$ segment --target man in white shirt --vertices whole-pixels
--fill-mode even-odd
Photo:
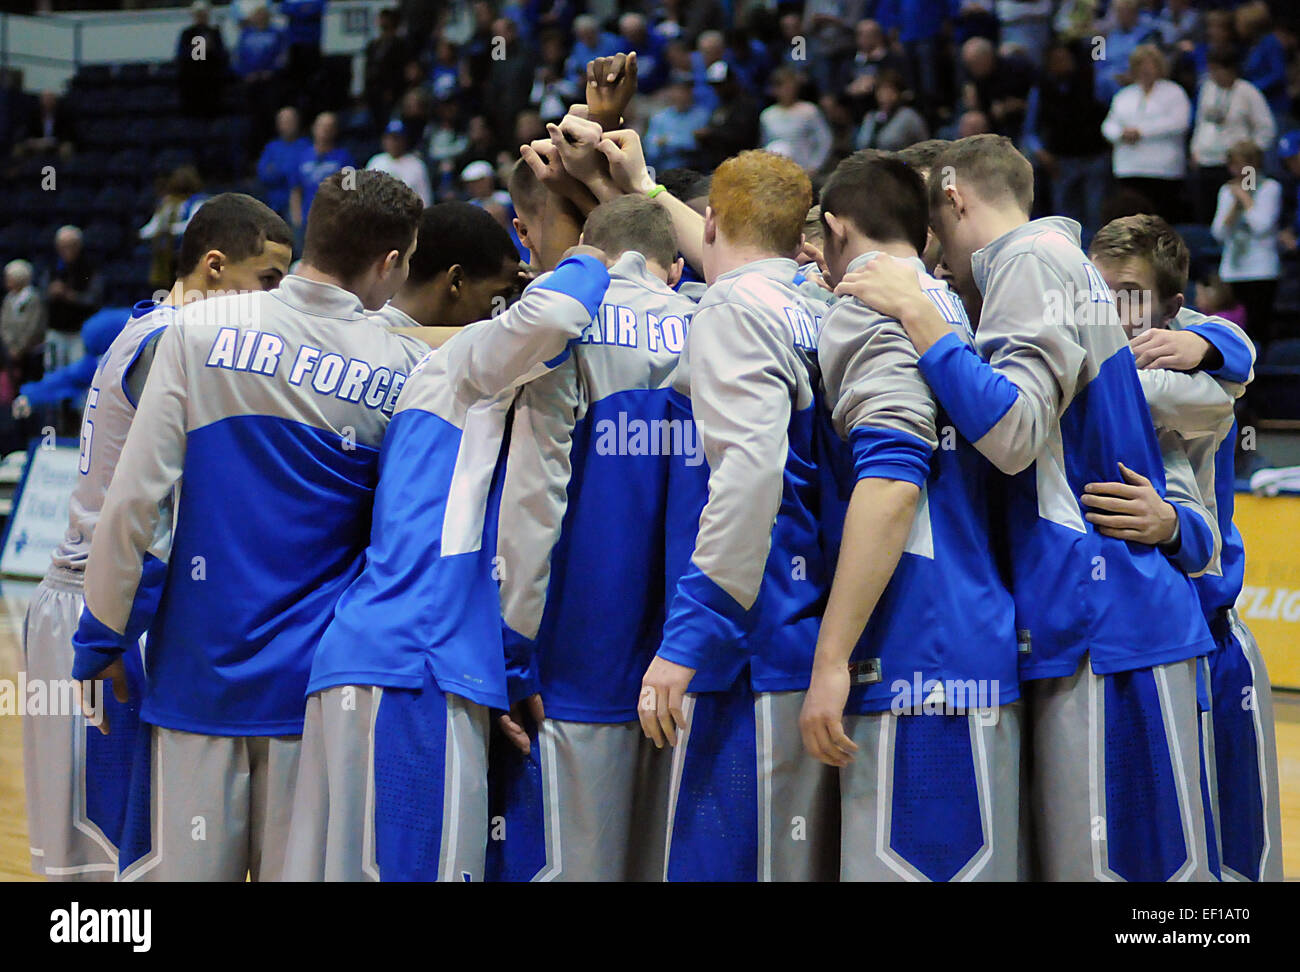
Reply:
[[[1197,221],[1207,223],[1212,219],[1219,189],[1228,178],[1226,159],[1229,148],[1242,140],[1252,141],[1263,151],[1268,152],[1277,133],[1276,123],[1267,101],[1257,87],[1240,76],[1240,58],[1233,49],[1219,49],[1211,52],[1208,59],[1208,74],[1199,91],[1191,149],[1192,162],[1197,168]]]
[[[415,191],[425,206],[429,206],[434,198],[427,166],[419,156],[409,150],[409,138],[404,123],[398,118],[388,123],[383,134],[381,143],[383,151],[373,156],[367,164],[366,169],[382,171],[398,179]]]

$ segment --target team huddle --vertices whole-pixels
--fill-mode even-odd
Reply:
[[[470,203],[429,206],[388,174],[345,170],[323,181],[311,206],[300,263],[290,275],[292,232],[267,206],[239,193],[212,197],[185,228],[172,294],[140,305],[101,361],[84,410],[80,471],[67,536],[29,609],[24,638],[27,678],[98,680],[99,719],[28,717],[24,737],[33,869],[55,880],[1280,880],[1281,856],[1271,692],[1259,649],[1232,609],[1243,582],[1244,547],[1233,523],[1234,404],[1253,375],[1254,345],[1235,324],[1184,308],[1188,249],[1158,216],[1118,218],[1081,250],[1079,224],[1059,216],[1030,221],[1033,169],[1005,137],[984,136],[850,155],[814,194],[799,165],[768,151],[742,151],[714,171],[702,212],[657,184],[602,84],[604,61],[588,70],[589,99],[520,153],[509,184],[526,270],[506,229]]]

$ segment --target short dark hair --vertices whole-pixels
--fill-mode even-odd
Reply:
[[[828,212],[847,221],[870,239],[883,243],[906,242],[919,254],[925,249],[929,220],[929,210],[925,184],[920,174],[893,154],[867,149],[856,152],[842,160],[831,174],[821,192],[820,201],[823,225]]]
[[[928,178],[930,168],[939,155],[952,144],[950,140],[935,138],[921,141],[895,152],[895,157],[909,166],[919,171],[923,178]]]
[[[547,190],[522,157],[515,162],[510,172],[507,189],[516,213],[522,215],[523,210],[535,214],[540,213],[545,205]]]
[[[932,162],[929,183],[930,202],[936,210],[944,203],[946,189],[950,183],[944,177],[947,172],[955,176],[957,187],[970,187],[978,198],[995,204],[1010,198],[1026,215],[1033,209],[1033,166],[1018,150],[1009,137],[993,134],[977,134],[953,142]]]
[[[460,264],[471,279],[481,279],[499,273],[507,261],[518,262],[518,253],[507,231],[482,207],[466,202],[452,201],[437,204],[425,209],[420,219],[418,243],[409,265],[408,282],[415,285],[426,283],[456,264]]]
[[[677,258],[678,246],[671,219],[667,211],[658,203],[641,195],[625,195],[611,200],[598,206],[588,215],[582,233],[583,242],[601,249],[611,258],[629,251],[639,252],[648,260],[666,268]]]
[[[414,240],[423,205],[418,195],[403,182],[383,172],[348,168],[327,177],[318,187],[308,217],[302,259],[312,266],[344,280],[354,280],[373,263],[392,251],[406,252]]]
[[[1096,234],[1090,244],[1089,255],[1094,261],[1107,262],[1138,258],[1148,261],[1154,271],[1159,298],[1163,300],[1184,292],[1188,281],[1190,261],[1189,250],[1181,237],[1166,220],[1154,214],[1140,214],[1115,219],[1104,225]]]
[[[658,173],[658,180],[672,196],[684,202],[688,202],[693,199],[706,198],[710,189],[711,175],[689,168],[671,168]]]
[[[228,192],[213,196],[200,206],[188,223],[182,237],[177,265],[179,276],[185,276],[194,271],[203,255],[212,250],[218,250],[233,262],[239,262],[261,253],[267,241],[293,247],[293,234],[284,219],[259,200],[247,194]]]

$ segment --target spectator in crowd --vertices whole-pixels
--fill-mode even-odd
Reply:
[[[467,130],[467,146],[456,161],[457,170],[462,169],[472,161],[490,161],[496,156],[498,139],[486,117],[482,115],[475,115],[470,118]]]
[[[1230,48],[1241,49],[1235,26],[1235,19],[1231,10],[1211,10],[1206,12],[1204,19],[1204,30],[1201,38],[1192,48],[1190,56],[1190,75],[1193,81],[1188,90],[1194,90],[1209,69],[1209,56],[1212,51]]]
[[[650,31],[647,19],[642,13],[628,12],[620,16],[618,22],[619,51],[637,53],[638,91],[648,94],[662,87],[667,77],[668,67],[664,54],[665,39]]]
[[[609,56],[619,52],[621,42],[619,36],[602,30],[597,18],[588,14],[582,14],[573,19],[573,46],[565,67],[565,74],[570,78],[585,77],[586,64],[594,58]]]
[[[1245,308],[1230,286],[1216,274],[1212,274],[1206,279],[1197,283],[1194,296],[1194,307],[1202,313],[1221,317],[1244,329],[1246,325]]]
[[[405,67],[416,53],[406,39],[399,34],[400,14],[394,7],[379,10],[378,17],[379,35],[366,45],[364,68],[364,96],[372,121],[377,125],[388,119],[400,95],[405,89]]]
[[[19,259],[8,262],[4,268],[4,297],[0,312],[0,349],[3,353],[3,366],[9,391],[9,402],[21,383],[38,379],[42,373],[42,345],[45,339],[46,321],[46,308],[40,292],[34,285],[34,272],[31,264],[25,260]]]
[[[694,161],[695,147],[695,132],[707,125],[709,118],[708,110],[694,103],[692,78],[686,74],[676,74],[668,84],[669,105],[651,117],[643,143],[647,162],[658,170],[689,166]]]
[[[1300,244],[1300,128],[1286,133],[1278,141],[1278,155],[1293,188],[1291,223],[1279,232],[1279,243],[1282,254],[1295,255]]]
[[[1235,50],[1228,48],[1214,51],[1210,54],[1208,74],[1199,89],[1190,154],[1196,173],[1197,197],[1197,221],[1207,223],[1213,218],[1220,190],[1227,179],[1226,160],[1228,149],[1243,140],[1253,141],[1263,151],[1270,150],[1276,135],[1276,124],[1268,103],[1257,87],[1240,77],[1238,56]]]
[[[854,26],[865,14],[865,0],[809,0],[804,5],[802,31],[807,40],[807,60],[817,87],[823,91],[831,89],[837,74],[837,68],[852,48]]]
[[[1051,22],[1054,5],[1053,0],[997,0],[995,10],[1001,28],[1000,41],[1005,47],[1016,47],[1036,68],[1041,66],[1043,56],[1051,44],[1052,34]]]
[[[1287,55],[1282,42],[1274,29],[1268,4],[1262,0],[1255,0],[1237,8],[1235,15],[1236,30],[1245,51],[1242,68],[1242,76],[1261,91],[1267,100],[1275,118],[1285,118],[1289,111],[1289,96],[1287,92]]]
[[[413,144],[421,142],[424,138],[426,127],[433,115],[433,99],[425,87],[413,87],[406,91],[399,101],[396,117],[402,121]]]
[[[284,67],[287,47],[284,32],[272,25],[268,5],[261,1],[249,12],[249,17],[240,33],[236,49],[234,68],[244,85],[244,98],[252,113],[253,125],[251,134],[255,144],[265,141],[271,134],[273,122],[271,113],[281,101],[279,73]]]
[[[483,160],[478,160],[467,165],[460,174],[461,187],[466,200],[485,209],[504,226],[508,226],[510,220],[511,204],[509,193],[497,188],[497,175],[491,163]]]
[[[1190,122],[1191,106],[1184,89],[1166,78],[1167,62],[1159,47],[1144,43],[1130,55],[1129,72],[1135,80],[1115,94],[1101,132],[1113,146],[1113,174],[1123,186],[1142,194],[1150,201],[1153,211],[1171,223],[1182,222],[1184,186],[1187,165],[1186,142]]]
[[[339,123],[336,115],[331,112],[321,112],[313,122],[311,132],[312,142],[300,158],[297,177],[290,193],[290,224],[298,232],[303,228],[318,186],[327,177],[354,163],[351,154],[338,146]]]
[[[56,259],[45,285],[48,327],[45,343],[45,371],[53,371],[78,361],[85,354],[80,335],[82,323],[102,304],[103,282],[100,272],[84,251],[82,230],[76,226],[64,225],[57,230],[54,241]]]
[[[65,109],[57,93],[48,90],[41,92],[26,120],[26,125],[22,132],[22,138],[14,145],[14,154],[22,156],[70,156],[73,148],[72,137],[72,128]]]
[[[163,183],[158,202],[150,219],[138,232],[139,239],[152,242],[149,284],[156,289],[169,290],[177,277],[175,265],[180,239],[191,218],[207,197],[202,192],[202,180],[195,166],[185,165],[174,169]]]
[[[1008,57],[999,55],[992,42],[982,37],[969,38],[962,46],[961,59],[968,79],[963,89],[963,105],[964,109],[983,112],[990,119],[995,131],[1017,139],[1022,131],[1029,93],[1033,82],[1033,67],[1019,55]]]
[[[536,67],[536,58],[530,45],[520,44],[516,24],[508,18],[501,17],[494,21],[493,31],[500,40],[502,56],[493,60],[484,89],[484,98],[495,131],[507,132],[512,130],[518,113],[529,106],[529,99]]]
[[[868,108],[873,98],[876,80],[883,71],[892,70],[902,74],[905,70],[905,62],[888,44],[884,32],[877,21],[869,19],[859,20],[855,28],[855,49],[851,58],[846,59],[840,70],[840,85],[852,104],[860,113]]]
[[[754,97],[737,82],[726,62],[720,60],[709,66],[706,77],[718,106],[711,112],[709,123],[695,133],[700,153],[700,165],[705,169],[711,171],[727,158],[745,149],[759,145],[759,107]]]
[[[950,19],[952,8],[951,0],[878,0],[874,16],[886,30],[894,32],[905,53],[914,87],[927,106],[940,96],[939,70],[944,61],[941,45],[941,36]]]
[[[984,112],[977,110],[963,112],[958,119],[955,137],[959,139],[981,134],[992,134],[991,121]]]
[[[907,94],[902,76],[896,72],[887,70],[878,77],[874,86],[877,109],[865,115],[854,144],[855,149],[873,148],[888,151],[896,151],[928,138],[930,133],[922,116],[904,100]]]
[[[755,90],[761,90],[769,79],[771,65],[766,46],[756,38],[745,28],[733,27],[724,33],[726,49],[724,57],[743,83]]]
[[[785,153],[807,171],[815,172],[821,169],[827,161],[831,148],[832,134],[829,126],[817,105],[799,98],[805,78],[791,68],[780,68],[772,73],[772,92],[777,102],[760,112],[759,121],[762,147],[775,151],[774,145],[781,144]]]
[[[1155,18],[1153,24],[1160,42],[1167,50],[1190,51],[1201,32],[1202,20],[1200,11],[1194,7],[1191,0],[1165,0],[1163,7]]]
[[[459,106],[456,100],[448,98],[436,102],[433,122],[426,129],[424,153],[431,167],[431,175],[437,179],[436,195],[440,198],[447,196],[454,187],[457,173],[455,162],[468,147],[469,141],[459,123]]]
[[[386,126],[381,140],[382,150],[368,161],[366,168],[385,172],[400,180],[414,190],[426,207],[433,203],[433,191],[427,166],[419,156],[410,150],[410,142],[402,121],[395,119]]]
[[[1090,74],[1070,44],[1059,42],[1050,46],[1046,54],[1042,78],[1029,94],[1023,148],[1049,182],[1052,212],[1072,218],[1091,229],[1098,228],[1097,220],[1110,180],[1109,146],[1100,129],[1106,115],[1106,107],[1096,100]]]
[[[263,190],[262,196],[266,204],[287,220],[289,211],[289,199],[291,190],[296,183],[299,166],[305,154],[311,150],[311,141],[302,135],[299,112],[295,107],[285,106],[278,111],[275,119],[276,137],[266,144],[257,162],[257,176]]]
[[[458,54],[457,49],[445,36],[439,36],[435,42],[433,59],[429,75],[429,86],[435,100],[447,100],[457,97],[468,84],[468,73]],[[390,104],[382,115],[374,116],[376,120],[388,117],[392,109]]]
[[[1282,185],[1262,172],[1263,152],[1255,141],[1243,140],[1230,147],[1227,154],[1228,181],[1221,187],[1211,231],[1224,247],[1218,275],[1229,284],[1245,309],[1246,330],[1261,346],[1273,339],[1273,306],[1280,269],[1278,235],[1282,204]]]
[[[310,104],[313,98],[313,87],[320,69],[323,22],[326,4],[325,0],[281,0],[279,10],[286,19],[288,48],[287,75],[291,82]]]
[[[567,76],[564,71],[565,59],[563,37],[557,33],[548,33],[542,40],[540,57],[534,73],[533,83],[529,95],[529,103],[540,115],[543,121],[559,121],[571,106],[579,100],[583,85],[575,78]]]
[[[1111,28],[1103,35],[1104,45],[1100,50],[1103,55],[1094,62],[1096,93],[1097,99],[1109,104],[1122,87],[1131,84],[1131,56],[1140,45],[1149,44],[1153,37],[1153,30],[1150,24],[1142,19],[1138,0],[1114,0],[1111,6]]]
[[[1070,44],[1092,37],[1096,34],[1097,17],[1100,5],[1099,0],[1061,0],[1053,21],[1053,27],[1059,39]]]
[[[192,117],[211,117],[221,109],[227,68],[227,56],[221,31],[210,24],[210,4],[204,0],[196,0],[191,6],[193,22],[179,36],[176,55],[179,98],[182,113]]]
[[[710,71],[717,63],[727,63],[730,75],[737,87],[746,90],[754,90],[751,85],[747,85],[743,74],[737,71],[726,60],[726,49],[725,36],[721,31],[711,30],[698,35],[695,49],[690,54],[692,69],[696,82],[696,101],[712,110],[719,105],[719,93],[711,81]]]

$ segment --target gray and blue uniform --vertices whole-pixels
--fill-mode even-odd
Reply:
[[[1079,224],[1055,216],[1019,226],[972,255],[972,275],[984,301],[974,350],[952,334],[923,353],[918,367],[960,433],[1005,474],[1008,556],[1033,747],[1031,785],[1040,872],[1047,879],[1154,880],[1205,878],[1209,875],[1196,747],[1195,659],[1213,646],[1190,580],[1160,549],[1103,536],[1086,521],[1078,497],[1087,483],[1120,480],[1119,461],[1148,478],[1163,496],[1166,486],[1162,458],[1130,350],[1105,281],[1079,248]]]
[[[50,879],[113,880],[117,870],[117,848],[123,821],[137,727],[143,675],[140,652],[134,645],[123,654],[133,692],[128,704],[118,704],[110,692],[95,693],[110,722],[111,733],[105,737],[78,712],[24,718],[24,774],[33,869]],[[63,541],[53,552],[52,564],[29,607],[24,626],[24,667],[29,680],[42,680],[49,686],[65,684],[73,661],[72,639],[83,608],[84,569],[101,508],[137,408],[141,357],[174,318],[175,308],[146,300],[135,305],[130,318],[99,361],[87,397],[82,421],[78,479],[69,502],[69,524]]]
[[[303,716],[303,702],[312,656],[341,593],[362,569],[381,441],[407,374],[427,347],[390,333],[367,317],[357,296],[341,288],[294,275],[274,291],[214,297],[185,307],[158,343],[152,369],[96,530],[86,571],[86,606],[75,637],[74,678],[94,675],[148,630],[146,687],[139,717],[151,726],[135,762],[119,864],[123,878],[241,880],[279,876]]]
[[[698,306],[674,381],[674,404],[684,417],[693,417],[708,466],[688,467],[680,456],[672,464],[666,551],[670,600],[658,656],[695,670],[683,708],[687,726],[673,752],[665,873],[667,880],[808,880],[834,877],[838,865],[834,771],[804,753],[797,726],[829,583],[819,521],[823,489],[820,467],[824,416],[816,360],[818,311],[797,290],[795,261],[769,257],[724,273],[714,280]]]
[[[841,772],[841,880],[1016,880],[1018,857],[1020,736],[1021,730],[1014,607],[995,558],[989,502],[997,473],[952,426],[917,369],[918,354],[900,324],[853,299],[835,302],[824,320],[818,342],[818,357],[834,429],[851,456],[838,467],[849,471],[840,487],[847,496],[864,478],[909,482],[920,490],[915,515],[899,560],[849,661],[853,684],[845,711],[845,730],[861,750]],[[961,301],[947,286],[926,274],[921,259],[910,258],[920,283],[961,343],[970,346],[974,338]],[[853,271],[871,260],[894,258],[867,252],[848,264]],[[941,783],[934,774],[935,765],[944,766]]]
[[[1226,880],[1281,880],[1280,810],[1277,760],[1271,687],[1261,651],[1234,607],[1244,582],[1244,549],[1240,533],[1233,523],[1236,426],[1233,406],[1253,377],[1254,347],[1249,338],[1231,322],[1183,308],[1169,326],[1198,334],[1218,350],[1223,362],[1211,372],[1180,373],[1164,370],[1143,370],[1139,374],[1154,421],[1164,436],[1175,437],[1190,463],[1201,493],[1222,538],[1222,551],[1215,566],[1193,579],[1217,647],[1206,657],[1202,674],[1203,704],[1207,726],[1202,741],[1221,874]]]
[[[664,531],[671,461],[704,465],[703,447],[690,419],[674,418],[669,389],[695,305],[650,272],[641,253],[626,252],[612,265],[605,299],[563,366],[522,388],[515,402],[498,537],[511,702],[541,692],[547,714],[527,758],[499,738],[492,754],[492,815],[505,821],[505,839],[489,844],[489,876],[501,880],[619,880],[662,875],[662,829],[652,832],[666,794],[667,759],[641,733],[636,710],[642,676],[660,642],[664,611]]]
[[[380,456],[374,515],[362,571],[347,587],[317,645],[306,689],[310,696],[285,876],[297,880],[482,880],[488,835],[487,766],[489,708],[508,708],[496,538],[512,405],[518,387],[562,364],[599,305],[609,281],[602,262],[579,255],[531,284],[518,302],[496,317],[468,326],[418,364],[404,389]]]

